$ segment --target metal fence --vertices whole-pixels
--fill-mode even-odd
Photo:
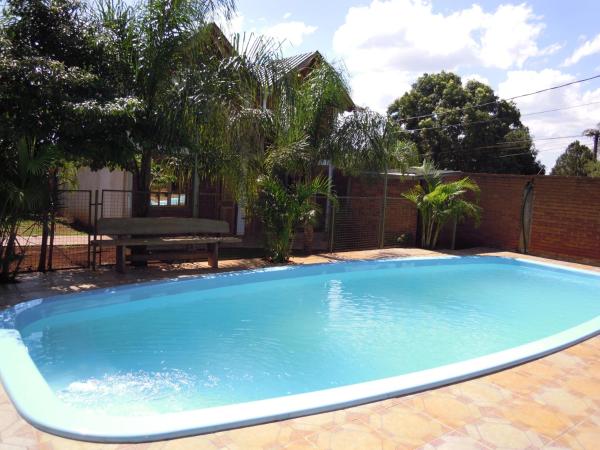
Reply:
[[[370,249],[389,247],[414,245],[417,223],[417,216],[415,208],[405,199],[398,197],[338,197],[337,206],[332,209],[329,236],[329,251],[338,251]]]
[[[54,210],[49,212],[46,233],[44,233],[44,223],[29,221],[22,223],[18,233],[18,241],[23,257],[19,268],[21,272],[36,271],[41,268],[46,270],[80,268],[89,267],[90,263],[90,239],[93,227],[92,212],[92,192],[88,190],[62,190],[58,192],[56,205]]]
[[[132,217],[136,203],[148,202],[148,215],[152,217],[193,217],[193,206],[190,200],[192,196],[188,193],[164,192],[149,192],[125,190],[103,190],[95,192],[95,200],[93,205],[92,214],[94,220],[109,218]],[[222,206],[223,202],[218,193],[199,193],[197,197],[198,211],[197,217],[210,219],[225,220]],[[101,247],[92,248],[92,259],[95,265],[107,265],[115,263],[115,247],[105,245]],[[94,235],[94,239],[107,239],[110,237]]]
[[[31,222],[22,227],[18,241],[24,256],[19,271],[36,271],[41,267],[48,270],[91,267],[92,261],[99,265],[115,264],[115,248],[108,246],[94,248],[91,244],[91,239],[106,238],[95,234],[97,219],[105,218],[132,217],[135,201],[149,200],[149,215],[155,217],[166,216],[193,217],[192,196],[184,194],[136,192],[128,190],[64,190],[59,192],[57,206],[50,215],[45,247],[43,243],[43,227],[39,224]],[[322,213],[315,227],[315,251],[343,251],[414,245],[417,223],[417,215],[413,206],[401,197],[355,197],[340,197],[328,207],[325,198],[317,199]],[[218,193],[200,193],[195,200],[198,211],[197,216],[201,218],[224,220],[231,224],[231,232],[235,233],[237,208],[231,199],[225,199]],[[246,245],[254,243],[258,246],[262,241],[255,236],[247,236]]]

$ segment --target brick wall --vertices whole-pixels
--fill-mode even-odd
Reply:
[[[528,176],[497,174],[464,174],[477,182],[481,189],[480,202],[483,212],[480,226],[475,228],[471,220],[457,226],[457,248],[483,246],[518,252],[520,247],[521,225],[521,212],[525,185],[532,180],[534,184],[533,209],[529,247],[530,254],[600,265],[600,179],[572,177]],[[407,202],[397,198],[415,184],[415,180],[390,179],[388,187],[389,205],[386,216],[386,245],[393,245],[397,235],[406,232],[417,233],[417,217],[415,208]],[[374,199],[383,195],[383,182],[379,179],[366,177],[350,179],[348,194],[357,197],[371,197],[372,201],[363,201],[352,216],[357,223],[352,231],[357,236],[374,227],[381,210],[380,205]],[[449,225],[440,239],[440,247],[450,246],[451,232]],[[449,180],[459,178],[453,175]]]
[[[600,179],[593,179],[581,177],[536,177],[535,181],[532,231],[531,235],[530,252],[537,255],[570,259],[597,264],[600,263]]]
[[[484,210],[480,227],[476,228],[470,223],[460,224],[457,234],[457,245],[461,247],[484,246],[513,251],[518,251],[521,231],[521,211],[524,189],[527,182],[533,180],[534,186],[533,210],[529,248],[529,254],[595,264],[600,264],[600,179],[573,177],[525,176],[486,174],[466,174],[476,181],[481,189],[480,204]]]
[[[516,251],[519,247],[521,227],[521,210],[524,188],[526,184],[532,177],[513,175],[479,174],[465,174],[478,183],[481,190],[479,201],[483,211],[480,226],[476,228],[472,221],[467,221],[457,227],[457,246],[462,247],[484,246]]]

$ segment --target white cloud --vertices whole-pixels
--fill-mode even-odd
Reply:
[[[526,4],[514,5],[502,5],[492,12],[485,12],[479,4],[448,14],[434,12],[432,4],[425,0],[395,0],[385,1],[375,0],[368,6],[349,8],[344,24],[336,30],[333,40],[333,48],[337,55],[344,59],[352,78],[353,95],[358,103],[366,104],[379,110],[384,110],[391,101],[403,93],[406,86],[424,72],[428,72],[481,66],[500,69],[519,68],[530,58],[547,54],[558,49],[558,44],[540,50],[536,41],[545,25],[540,20]]]
[[[223,17],[217,18],[216,22],[219,27],[227,37],[228,37],[234,34],[243,32],[245,28],[245,17],[238,13],[237,13],[228,20]]]
[[[291,12],[287,12],[283,15],[283,19],[289,19],[291,16],[292,15]]]
[[[282,42],[288,42],[293,46],[299,46],[303,41],[305,37],[313,33],[317,30],[316,26],[308,25],[300,21],[285,21],[263,29],[262,33],[275,39]]]
[[[313,33],[317,30],[316,26],[308,25],[300,21],[285,21],[269,26],[263,25],[257,26],[255,21],[251,20],[247,22],[246,18],[238,13],[228,21],[221,17],[217,22],[219,26],[225,34],[227,36],[238,33],[252,33],[271,37],[280,42],[290,44],[293,46],[297,46],[301,45],[305,37]],[[264,22],[265,18],[259,18],[258,22]]]
[[[490,85],[490,81],[485,77],[475,73],[467,75],[465,75],[461,77],[464,85],[465,84],[469,81],[472,80],[478,81],[485,84]]]
[[[594,89],[581,84],[577,84],[563,88],[514,100],[524,116],[521,121],[529,127],[534,138],[539,138],[580,135],[584,129],[590,128],[600,121],[600,109],[598,104],[582,107],[572,108],[571,107],[600,101],[600,88]],[[526,70],[509,71],[505,80],[499,84],[497,92],[501,97],[506,98],[566,83],[575,80],[575,76],[553,69],[545,69],[540,71]],[[561,154],[569,143],[577,139],[588,145],[592,145],[589,137],[573,137],[573,138],[539,141],[534,142],[540,151],[539,158],[549,169],[553,166],[557,157]],[[559,108],[571,108],[550,113],[535,115],[525,115],[529,113]]]
[[[596,53],[600,53],[600,33],[594,39],[588,40],[579,47],[563,62],[562,66],[570,66],[575,64],[585,57],[592,55]]]

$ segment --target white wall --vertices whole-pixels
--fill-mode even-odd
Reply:
[[[91,200],[94,201],[95,195],[94,191],[99,190],[99,200],[101,200],[102,190],[131,191],[133,179],[131,173],[121,170],[110,170],[106,168],[97,171],[93,171],[88,167],[83,167],[78,170],[77,177],[77,189],[91,191]],[[131,207],[131,196],[129,193],[113,192],[111,193],[105,192],[105,202],[108,204],[103,209],[103,216],[108,217],[122,217],[130,215]],[[89,215],[89,205],[85,205],[81,196],[63,195],[64,214],[69,217],[87,223]]]

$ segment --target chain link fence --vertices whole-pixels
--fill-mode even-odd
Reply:
[[[32,221],[24,222],[20,230],[18,242],[25,256],[20,267],[20,271],[49,270],[92,267],[92,263],[102,265],[115,264],[115,248],[110,246],[91,247],[92,239],[111,240],[110,236],[99,236],[95,234],[97,220],[101,218],[132,217],[136,202],[149,200],[149,216],[193,217],[194,201],[198,217],[229,221],[232,234],[236,228],[237,206],[229,199],[223,199],[220,193],[201,193],[194,199],[188,194],[175,193],[135,192],[128,190],[63,190],[58,193],[58,201],[54,212],[50,213],[45,239],[43,225]],[[336,202],[327,202],[325,198],[318,198],[320,214],[318,223],[314,225],[315,239],[315,251],[343,251],[414,245],[417,228],[417,214],[414,206],[401,197],[369,197],[347,196],[337,198]],[[254,239],[256,245],[260,246],[260,239]]]
[[[338,197],[337,206],[332,209],[331,217],[329,250],[333,252],[341,251],[370,249],[401,246],[414,246],[417,223],[417,215],[415,207],[401,197],[354,197]]]
[[[41,269],[45,270],[83,268],[90,266],[90,240],[94,225],[92,217],[92,192],[88,190],[59,190],[57,195],[55,208],[49,212],[47,222],[41,221],[23,221],[19,227],[17,240],[23,256],[19,269],[20,272],[29,272]]]

